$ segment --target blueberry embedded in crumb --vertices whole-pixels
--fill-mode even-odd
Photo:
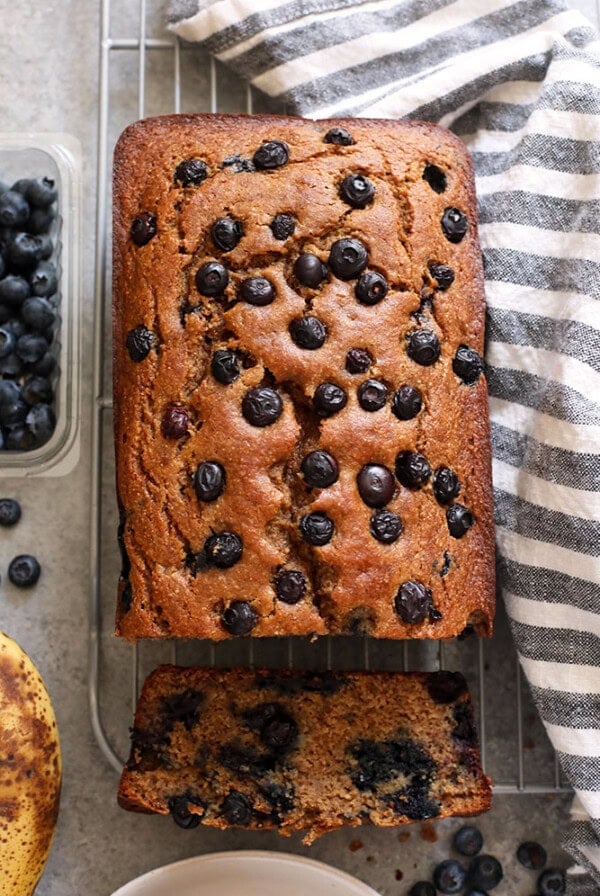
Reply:
[[[386,280],[380,273],[373,271],[367,271],[362,274],[357,283],[355,289],[355,294],[358,301],[365,305],[372,306],[378,304],[387,295],[388,289],[388,285]]]
[[[306,485],[313,488],[326,488],[332,485],[338,480],[339,474],[339,469],[336,459],[329,453],[322,450],[317,450],[310,453],[303,458],[300,468]]]
[[[462,856],[472,857],[476,855],[481,851],[483,844],[483,837],[479,829],[471,825],[464,825],[456,831],[453,837],[453,846]]]
[[[191,687],[182,692],[174,694],[164,698],[162,705],[162,711],[165,717],[165,721],[169,726],[179,721],[183,724],[187,731],[191,731],[198,721],[200,717],[200,709],[204,699],[204,695]]]
[[[446,265],[434,263],[430,263],[428,269],[431,277],[437,281],[437,289],[443,291],[447,290],[452,284],[454,282],[455,276],[453,269]]]
[[[351,374],[355,374],[364,373],[368,371],[374,360],[367,349],[357,348],[353,348],[348,351],[346,355],[345,366],[346,371]]]
[[[432,593],[422,582],[411,580],[403,583],[398,590],[394,602],[394,607],[396,612],[403,622],[410,624],[420,624],[428,618],[430,609],[432,604]]]
[[[444,212],[441,221],[441,226],[445,236],[452,243],[460,243],[466,234],[468,226],[468,222],[466,217],[463,212],[456,208],[452,207],[447,207]]]
[[[161,424],[161,431],[164,437],[172,439],[179,439],[186,435],[190,423],[189,414],[185,408],[177,405],[170,405],[165,410]]]
[[[343,409],[347,403],[347,394],[344,389],[337,385],[332,383],[322,383],[316,388],[312,401],[314,409],[318,416],[324,418],[330,417]]]
[[[370,531],[374,538],[384,544],[390,544],[396,541],[402,533],[403,529],[402,521],[399,516],[391,511],[385,510],[379,510],[370,518]]]
[[[36,584],[39,579],[41,572],[41,568],[36,558],[30,555],[17,555],[9,564],[8,575],[10,581],[16,586],[22,588],[26,588],[31,587]]]
[[[427,679],[426,686],[431,699],[436,703],[441,704],[448,704],[454,702],[462,695],[467,693],[467,684],[464,677],[461,673],[443,670],[429,674]]]
[[[452,368],[454,372],[462,381],[465,385],[471,385],[475,383],[484,370],[484,361],[477,351],[465,345],[460,345],[456,353],[452,363]]]
[[[341,127],[333,127],[324,135],[323,142],[336,145],[345,146],[354,145],[355,141],[347,130]]]
[[[290,335],[294,343],[299,347],[306,350],[315,350],[319,348],[324,344],[327,334],[327,330],[324,324],[317,318],[312,315],[292,320],[289,326]]]
[[[300,284],[312,288],[316,288],[327,278],[327,268],[319,258],[314,253],[302,253],[297,259],[293,267],[293,272]]]
[[[307,590],[307,583],[306,578],[302,572],[295,570],[282,569],[277,572],[274,581],[275,592],[278,600],[290,605],[295,605],[303,598]]]
[[[150,242],[157,232],[157,219],[155,215],[149,212],[143,212],[133,220],[130,230],[130,234],[132,241],[136,246],[141,247]]]
[[[290,214],[280,213],[274,217],[270,225],[271,230],[275,239],[281,241],[285,240],[294,234],[296,225],[294,217]]]
[[[340,186],[340,194],[343,200],[353,207],[362,209],[373,200],[375,193],[375,186],[366,176],[359,174],[350,174],[343,179]]]
[[[260,170],[272,170],[284,166],[289,160],[289,148],[285,142],[281,141],[267,141],[254,153],[253,162],[256,168]]]
[[[542,872],[537,881],[537,887],[539,896],[562,896],[566,891],[566,884],[564,870],[551,868]]]
[[[263,277],[251,277],[245,279],[241,284],[239,294],[239,298],[249,304],[261,307],[266,306],[272,303],[276,296],[275,289],[270,281]]]
[[[399,419],[405,421],[412,419],[422,410],[422,394],[418,388],[404,383],[394,394],[392,404],[392,410],[395,416]]]
[[[16,525],[21,517],[21,508],[19,503],[17,500],[9,498],[2,498],[0,501],[0,526],[5,527],[10,527]]]
[[[445,860],[436,866],[434,870],[433,877],[434,883],[437,890],[444,894],[453,894],[460,893],[464,888],[467,876],[466,870],[462,864],[455,860]]]
[[[221,295],[227,286],[229,281],[229,274],[223,265],[215,261],[210,261],[203,264],[196,273],[195,278],[196,288],[201,295],[209,297],[213,297]]]
[[[302,516],[299,523],[300,532],[304,540],[308,543],[314,546],[323,546],[330,542],[334,534],[334,522],[325,512],[317,511]]]
[[[440,467],[435,470],[433,478],[433,491],[437,501],[443,505],[449,504],[460,492],[461,487],[456,473],[449,468],[445,467]]]
[[[530,870],[540,870],[545,866],[547,859],[547,853],[543,846],[536,842],[532,841],[527,841],[519,845],[516,855],[521,865]]]
[[[197,158],[189,158],[179,163],[175,170],[174,176],[174,180],[185,187],[190,186],[198,186],[208,177],[208,168],[204,160]]]
[[[503,869],[501,864],[494,856],[483,854],[475,857],[470,863],[467,876],[467,884],[472,888],[478,888],[486,891],[492,889],[498,885],[503,877]],[[558,890],[547,891],[555,896],[558,892]]]
[[[229,568],[236,564],[241,558],[243,551],[243,543],[241,538],[235,533],[228,531],[222,531],[213,534],[207,538],[204,545],[204,549],[208,563],[218,568],[223,569]]]
[[[232,602],[223,612],[221,618],[221,624],[228,633],[233,636],[243,636],[249,633],[257,624],[259,620],[259,616],[248,602],[238,600]]]
[[[296,743],[299,733],[297,724],[290,714],[279,706],[276,711],[262,726],[260,730],[260,738],[263,744],[270,749],[280,751],[288,750]]]
[[[253,805],[247,796],[240,792],[232,789],[222,802],[220,808],[224,818],[229,825],[244,826],[249,824],[252,818]]]
[[[365,464],[357,475],[357,486],[360,497],[368,507],[381,508],[392,499],[395,491],[395,483],[393,474],[385,466],[378,464]]]
[[[446,516],[449,532],[455,538],[460,539],[471,529],[475,522],[474,517],[470,510],[461,504],[455,503],[449,506],[446,511]]]
[[[133,598],[131,584],[128,582],[126,582],[123,587],[120,597],[120,601],[121,609],[123,613],[127,613],[131,608],[133,602]]]
[[[132,361],[138,363],[144,360],[157,342],[156,337],[153,332],[146,328],[144,325],[140,324],[128,332],[126,338],[126,347]]]
[[[407,353],[411,359],[422,366],[431,366],[439,359],[441,352],[441,348],[439,340],[437,336],[433,331],[425,329],[411,331],[407,337]]]
[[[427,483],[431,475],[431,468],[425,456],[418,452],[403,451],[397,455],[395,463],[395,475],[402,485],[408,488],[417,489],[421,487]]]
[[[423,171],[422,177],[436,193],[441,194],[446,190],[447,184],[447,180],[445,172],[437,166],[431,163],[426,165]]]
[[[279,394],[274,390],[268,387],[261,386],[252,388],[247,391],[242,400],[242,413],[247,422],[256,427],[263,428],[274,424],[279,418],[283,411],[283,402]]]
[[[448,551],[444,551],[444,561],[441,569],[439,574],[441,578],[444,578],[448,573],[450,569],[452,561],[452,558]]]
[[[244,234],[242,225],[240,221],[227,217],[216,219],[211,228],[211,234],[214,245],[226,253],[234,249]]]
[[[180,827],[184,829],[192,829],[197,827],[200,823],[206,807],[204,803],[199,799],[187,795],[172,797],[168,802],[168,808],[175,823]],[[188,810],[190,805],[199,806],[203,811],[200,813],[193,813]]]
[[[225,469],[221,464],[216,461],[205,461],[198,465],[194,477],[194,486],[196,494],[199,500],[208,503],[215,501],[223,492],[225,488],[227,479]]]
[[[219,349],[214,354],[211,360],[211,372],[214,378],[220,383],[224,385],[229,385],[239,378],[240,374],[240,366],[235,352],[231,350]]]
[[[367,250],[363,243],[356,239],[352,238],[343,238],[334,242],[331,247],[329,257],[329,265],[334,274],[340,279],[345,280],[351,280],[360,275],[367,265],[368,261],[368,255]]]
[[[385,405],[387,400],[388,392],[386,385],[381,381],[374,379],[369,379],[361,384],[357,391],[357,395],[359,404],[362,409],[369,412],[375,412],[382,409]]]

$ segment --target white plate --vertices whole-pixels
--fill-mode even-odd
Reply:
[[[215,853],[199,856],[156,869],[139,877],[120,888],[112,896],[222,896],[312,896],[379,896],[374,890],[355,878],[339,870],[319,862],[290,854],[250,850]]]

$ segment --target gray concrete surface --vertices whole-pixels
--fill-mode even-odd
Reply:
[[[300,852],[349,870],[384,894],[404,894],[412,881],[427,875],[435,862],[447,855],[450,833],[460,824],[454,820],[438,824],[434,835],[413,825],[408,839],[401,841],[394,830],[340,831],[322,838],[309,851],[296,839],[285,841],[274,834],[222,833],[206,830],[180,831],[167,819],[131,816],[117,808],[115,798],[117,778],[99,750],[90,727],[87,698],[89,549],[88,530],[90,471],[91,367],[98,78],[99,0],[54,0],[50,2],[0,0],[0,129],[8,131],[66,131],[78,137],[83,147],[83,193],[82,226],[83,264],[82,459],[76,470],[65,479],[0,480],[2,493],[20,498],[24,518],[17,528],[0,533],[0,626],[22,643],[38,665],[52,694],[58,717],[64,756],[64,782],[60,820],[49,864],[37,891],[40,896],[108,896],[126,881],[151,868],[192,854],[234,848],[261,848]],[[552,861],[566,862],[559,848],[559,831],[566,817],[567,796],[497,796],[493,810],[480,821],[488,850],[503,858],[508,877],[495,892],[500,896],[527,896],[533,889],[533,879],[514,862],[514,849],[521,840],[538,837],[547,847]],[[103,642],[105,686],[104,711],[115,744],[124,747],[129,716],[128,647],[113,644],[107,634]],[[111,135],[136,116],[136,57],[124,51],[113,71]],[[38,555],[44,570],[38,588],[20,593],[6,582],[5,570],[12,555],[29,549]],[[184,65],[183,109],[207,108],[206,60],[189,57]],[[148,62],[148,113],[171,110],[166,86],[170,75],[165,57],[153,56]],[[135,36],[137,5],[114,0],[115,34]],[[488,723],[497,746],[514,732],[513,706],[504,705]],[[538,754],[532,739],[527,759],[533,781],[537,766],[548,765],[541,733]],[[507,649],[501,640],[489,655],[491,674],[501,674]],[[515,753],[497,751],[495,773],[503,776]],[[234,107],[240,97],[226,78],[220,99]],[[106,540],[106,570],[109,576],[114,564],[114,542]],[[160,34],[161,6],[151,3],[154,34]],[[580,5],[591,17],[597,14],[594,0],[581,0]],[[354,852],[348,847],[355,839],[363,844]],[[112,702],[127,693],[116,711]]]

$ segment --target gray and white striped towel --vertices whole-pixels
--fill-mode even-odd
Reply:
[[[419,118],[438,122],[458,132],[472,152],[476,167],[488,305],[488,376],[491,401],[496,516],[501,586],[524,670],[551,739],[584,810],[568,833],[567,846],[589,873],[570,879],[571,893],[597,893],[600,880],[600,44],[596,34],[580,15],[554,0],[219,0],[170,0],[169,26],[184,39],[197,41],[258,88],[281,101],[290,112],[310,117],[358,116]]]

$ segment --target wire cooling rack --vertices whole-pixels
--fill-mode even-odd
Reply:
[[[91,509],[91,572],[89,701],[94,732],[105,759],[119,772],[128,752],[128,733],[143,676],[161,662],[223,666],[238,664],[246,666],[390,670],[454,668],[463,672],[470,683],[478,718],[484,767],[494,780],[496,793],[549,793],[567,789],[561,777],[560,769],[520,673],[505,614],[499,607],[494,638],[487,642],[473,637],[454,642],[390,642],[358,637],[322,637],[313,642],[300,638],[240,640],[215,644],[201,641],[146,643],[131,647],[112,637],[119,563],[116,535],[117,523],[114,483],[110,349],[110,198],[112,149],[121,129],[137,118],[170,112],[266,112],[268,102],[194,47],[165,36],[162,4],[141,0],[138,5],[103,1],[101,11],[99,126],[96,233],[93,458],[93,479]]]

